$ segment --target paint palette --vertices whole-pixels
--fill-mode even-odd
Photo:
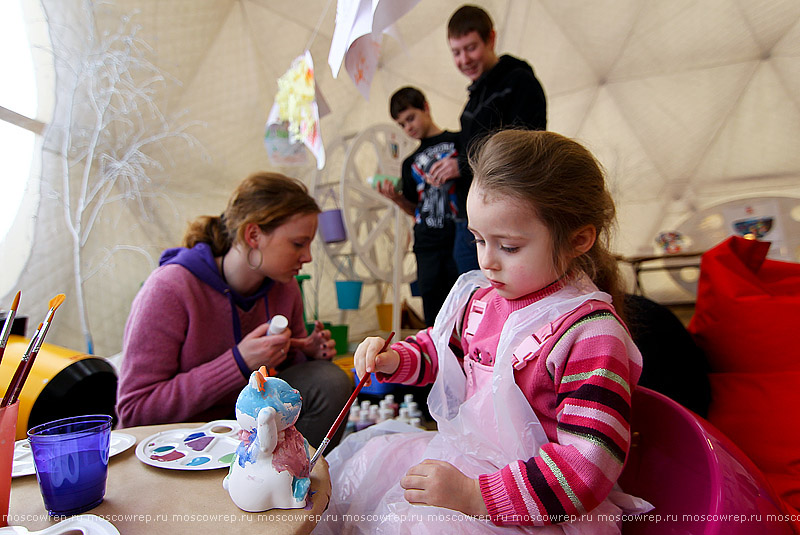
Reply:
[[[161,468],[180,470],[208,470],[222,468],[228,468],[234,457],[239,441],[238,435],[241,428],[235,420],[216,420],[196,428],[176,429],[160,432],[141,441],[136,448],[136,455],[142,463]]]
[[[15,442],[12,473],[12,477],[17,477],[35,474],[35,470],[31,448],[27,439],[23,439]],[[136,438],[132,435],[116,431],[112,431],[110,437],[109,452],[109,456],[113,456],[126,450],[136,443]]]

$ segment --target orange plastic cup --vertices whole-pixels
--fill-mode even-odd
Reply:
[[[10,492],[12,477],[12,470],[19,403],[18,401],[8,406],[0,408],[0,526],[8,526],[8,521]]]

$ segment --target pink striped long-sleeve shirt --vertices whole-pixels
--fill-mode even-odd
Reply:
[[[592,510],[606,498],[621,473],[630,443],[630,409],[631,393],[641,373],[641,355],[622,324],[610,311],[600,310],[583,317],[566,330],[549,351],[515,373],[515,379],[540,421],[550,442],[540,447],[535,457],[515,461],[495,472],[481,475],[479,481],[483,498],[494,524],[542,525],[562,522]],[[559,288],[550,288],[510,302],[490,290],[481,300],[487,302],[485,315],[471,341],[459,340],[464,356],[487,365],[493,364],[502,325],[513,311],[532,304]],[[433,382],[437,372],[436,351],[428,329],[391,346],[401,355],[401,367],[390,377],[380,377],[382,381],[421,385]]]

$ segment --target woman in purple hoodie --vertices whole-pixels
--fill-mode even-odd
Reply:
[[[159,267],[148,277],[133,303],[124,334],[117,412],[122,426],[148,425],[161,423],[206,421],[234,417],[235,400],[252,372],[264,365],[301,392],[304,406],[296,426],[314,447],[318,446],[353,390],[349,378],[332,361],[336,344],[318,321],[313,334],[306,336],[301,293],[295,278],[304,263],[311,262],[310,246],[316,232],[319,207],[301,182],[275,173],[256,173],[245,179],[234,192],[222,216],[201,216],[189,225],[181,246],[163,252]],[[289,319],[289,327],[281,334],[267,335],[269,320],[279,314]]]

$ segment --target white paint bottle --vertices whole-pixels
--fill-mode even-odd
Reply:
[[[268,329],[267,335],[274,335],[282,333],[288,326],[288,320],[285,316],[281,315],[276,315],[271,318]]]

